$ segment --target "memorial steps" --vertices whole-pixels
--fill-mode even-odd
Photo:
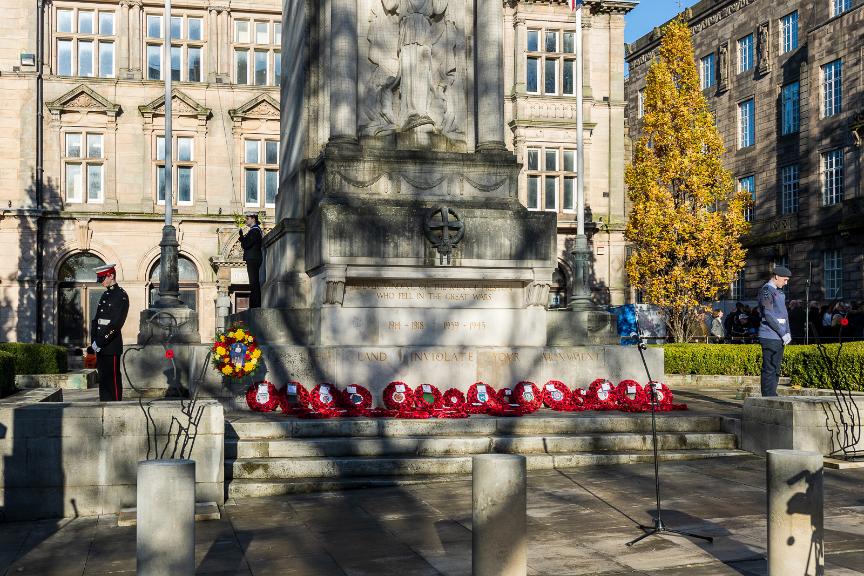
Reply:
[[[251,414],[228,413],[226,420],[225,475],[227,497],[261,496],[379,486],[390,486],[466,478],[471,473],[472,455],[488,453],[512,453],[526,455],[529,469],[536,470],[651,461],[652,455],[650,415],[593,412],[574,415],[545,412],[521,418],[472,417],[460,420],[335,419],[331,420],[302,420],[280,416]],[[734,433],[724,432],[723,416],[660,414],[657,421],[660,458],[669,461],[740,455]]]

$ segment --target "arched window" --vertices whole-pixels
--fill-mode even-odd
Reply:
[[[90,343],[89,327],[92,316],[95,312],[100,298],[105,289],[98,283],[93,268],[104,265],[104,261],[97,256],[87,253],[76,253],[67,258],[60,267],[58,275],[58,344],[70,346],[84,346]]]
[[[181,255],[178,258],[178,272],[180,288],[180,298],[193,310],[197,310],[198,281],[199,279],[197,269],[194,263],[188,258]],[[160,261],[158,259],[151,269],[149,276],[148,290],[149,296],[149,305],[152,306],[159,298]]]

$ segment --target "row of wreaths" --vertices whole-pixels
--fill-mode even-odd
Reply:
[[[246,400],[251,411],[270,412],[280,409],[284,414],[305,418],[365,417],[430,418],[463,418],[473,414],[484,414],[496,416],[520,416],[532,413],[544,406],[555,411],[570,412],[593,410],[617,410],[629,412],[651,411],[652,389],[633,380],[625,380],[616,385],[604,379],[596,379],[587,389],[577,388],[571,391],[562,381],[550,380],[542,388],[531,382],[523,381],[512,387],[497,390],[481,381],[471,385],[466,394],[452,387],[443,393],[435,385],[425,384],[412,388],[403,382],[395,381],[387,385],[382,394],[383,408],[373,408],[373,396],[367,388],[354,384],[341,388],[331,384],[320,384],[308,391],[300,382],[290,382],[280,389],[266,380],[251,385],[246,394]],[[673,404],[673,393],[664,383],[652,382],[657,411],[686,410],[686,404]]]

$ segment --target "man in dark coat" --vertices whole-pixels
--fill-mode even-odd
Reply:
[[[789,317],[785,302],[785,296],[782,290],[789,280],[791,273],[787,267],[777,266],[773,270],[772,277],[761,289],[759,295],[759,310],[761,318],[758,334],[762,350],[761,391],[763,396],[777,396],[777,388],[784,349],[792,340],[789,324]]]
[[[97,279],[106,290],[100,298],[95,315],[91,322],[90,333],[93,340],[88,352],[92,350],[96,354],[99,379],[99,391],[100,401],[122,401],[121,357],[123,352],[123,343],[121,331],[127,317],[129,306],[128,294],[116,283],[116,273],[114,263],[94,268]]]
[[[244,235],[242,227],[239,236],[243,252],[243,259],[246,263],[250,286],[250,299],[249,308],[260,308],[261,301],[260,271],[263,261],[263,233],[258,220],[258,213],[248,211],[245,215],[245,222],[249,229]]]

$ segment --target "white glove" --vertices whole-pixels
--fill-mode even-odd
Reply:
[[[92,349],[97,353],[100,351],[100,347],[98,347],[95,341],[91,344]]]
[[[791,335],[788,333],[783,335],[782,340],[784,345],[789,345],[792,339]]]

